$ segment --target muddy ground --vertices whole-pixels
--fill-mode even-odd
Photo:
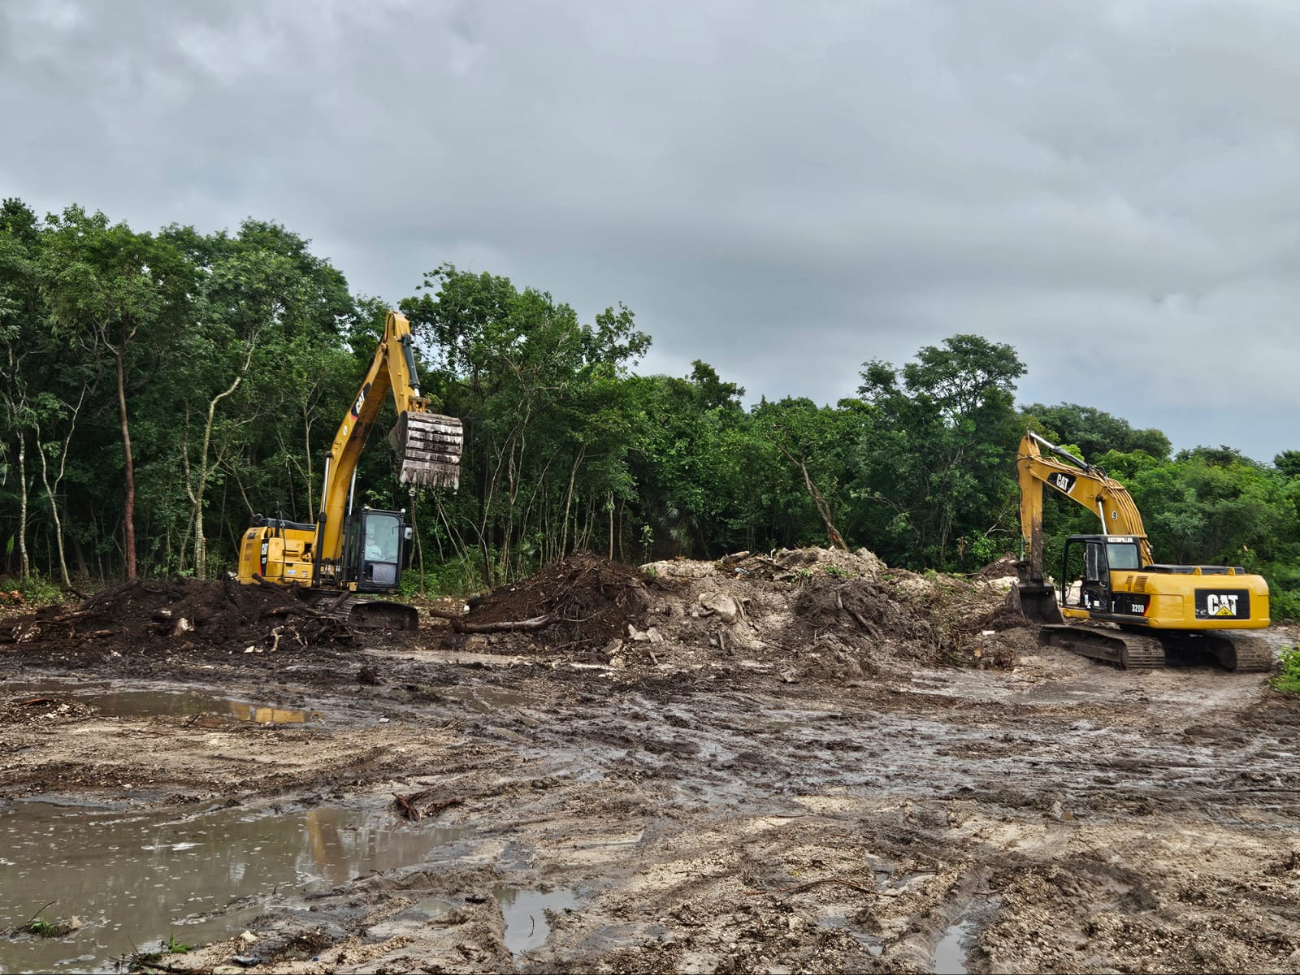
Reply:
[[[1266,688],[1266,675],[1231,675],[1204,664],[1129,673],[1037,645],[1005,610],[997,571],[962,581],[891,572],[867,554],[812,552],[707,563],[665,563],[643,573],[593,561],[562,564],[535,582],[478,600],[461,621],[429,617],[418,635],[341,637],[317,617],[275,613],[279,593],[250,609],[239,591],[206,602],[233,632],[180,628],[162,611],[193,594],[136,593],[133,614],[0,621],[0,773],[0,821],[11,826],[0,869],[12,927],[33,913],[76,847],[84,879],[44,914],[80,927],[45,943],[25,934],[0,943],[0,972],[64,962],[64,970],[110,969],[117,929],[129,930],[144,881],[114,885],[147,857],[110,830],[147,827],[149,869],[172,870],[157,887],[164,899],[214,863],[219,869],[171,913],[171,935],[196,947],[154,958],[154,968],[176,971],[878,971],[1063,972],[1300,971],[1300,770],[1295,739],[1300,707]],[[557,617],[538,632],[456,632],[455,627],[525,618]],[[168,934],[153,921],[130,939],[141,951]],[[423,814],[417,823],[400,817],[394,794]],[[46,846],[22,846],[24,832],[51,838]],[[95,856],[121,845],[109,867]]]

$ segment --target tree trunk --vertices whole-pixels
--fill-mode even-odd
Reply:
[[[18,454],[20,498],[20,514],[18,535],[20,558],[20,578],[25,580],[30,574],[30,563],[26,540],[28,513],[28,491],[25,470],[25,434],[20,430],[18,434]]]
[[[115,349],[118,401],[124,454],[125,472],[124,544],[127,581],[137,579],[137,567],[134,522],[135,491],[133,462],[125,393],[124,366],[124,345]]]
[[[848,551],[847,545],[833,523],[829,507],[816,487],[808,471],[805,457],[800,447],[800,454],[797,458],[787,449],[783,443],[777,442],[775,444],[788,460],[797,465],[803,475],[806,487],[817,511],[830,535],[833,544],[844,551]]]
[[[41,444],[40,427],[38,422],[35,428],[38,453],[40,458],[42,479],[50,505],[55,531],[55,538],[61,582],[66,589],[72,587],[65,557],[62,526],[56,498],[48,477],[47,464],[43,448]],[[65,444],[64,457],[66,457],[66,442]]]
[[[415,539],[419,565],[420,590],[422,595],[427,595],[425,568],[422,541],[419,530],[418,519],[418,497],[414,488],[411,489],[411,504],[412,532]]]

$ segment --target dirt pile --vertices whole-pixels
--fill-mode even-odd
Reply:
[[[34,614],[6,621],[0,632],[0,642],[34,653],[46,648],[92,655],[148,653],[160,649],[166,651],[251,649],[261,651],[350,643],[353,635],[343,623],[306,605],[289,591],[266,587],[241,585],[228,581],[195,581],[137,580],[103,590],[76,607],[49,607]]]
[[[573,556],[520,583],[501,587],[470,601],[470,613],[454,622],[462,645],[480,650],[591,662],[618,668],[769,672],[789,681],[804,677],[837,679],[926,664],[1013,666],[1018,642],[999,640],[993,614],[1005,594],[991,586],[954,577],[919,575],[889,568],[865,548],[852,553],[812,548],[767,554],[739,553],[711,562],[678,559],[644,565],[640,571],[586,553]]]
[[[517,631],[499,635],[514,637],[510,642],[519,650],[522,636],[538,650],[568,649],[576,652],[598,647],[627,632],[627,628],[644,624],[644,618],[652,600],[647,587],[652,584],[635,568],[582,551],[550,565],[526,580],[502,586],[469,600],[470,613],[457,621],[457,628],[470,636],[493,631],[512,623],[521,624]]]
[[[674,580],[694,579],[715,574],[743,578],[776,581],[796,581],[822,575],[844,578],[864,578],[879,579],[886,566],[875,554],[864,548],[849,552],[837,549],[810,547],[799,549],[781,549],[767,554],[744,551],[725,556],[715,562],[695,561],[683,559],[668,560],[646,564],[641,568],[650,576]]]

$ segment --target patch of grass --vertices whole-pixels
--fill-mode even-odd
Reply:
[[[129,970],[136,971],[143,967],[158,964],[167,954],[184,954],[191,950],[193,946],[177,941],[174,934],[170,934],[166,942],[158,941],[158,950],[148,951],[137,950],[127,960],[126,964]]]
[[[42,938],[51,938],[62,937],[74,929],[74,924],[67,922],[57,922],[48,920],[43,912],[57,902],[52,901],[42,906],[35,915],[18,927],[14,933],[26,933]]]
[[[49,938],[58,936],[64,926],[46,919],[43,914],[39,914],[22,925],[21,931],[44,938]]]
[[[826,574],[837,578],[844,579],[853,578],[853,573],[839,566],[831,565],[825,568]]]
[[[1276,690],[1284,694],[1300,696],[1300,646],[1292,646],[1283,650],[1281,656],[1281,672],[1269,681],[1270,685]]]

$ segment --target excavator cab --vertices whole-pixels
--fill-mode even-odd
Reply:
[[[365,507],[358,517],[353,517],[347,532],[345,551],[345,580],[355,583],[357,592],[392,592],[398,588],[405,540],[409,531],[404,523],[404,512],[372,509]]]
[[[1115,610],[1115,601],[1111,580],[1111,570],[1124,570],[1135,571],[1141,568],[1140,549],[1136,538],[1124,536],[1074,535],[1067,538],[1062,565],[1062,605],[1091,612],[1110,613]],[[1074,586],[1069,581],[1073,579],[1079,580]]]

